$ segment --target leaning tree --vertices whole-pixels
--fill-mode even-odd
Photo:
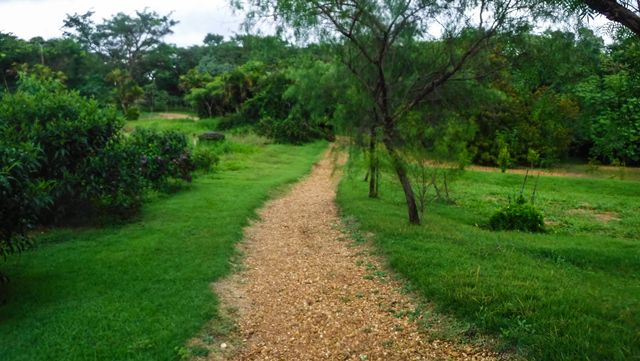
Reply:
[[[640,36],[640,1],[636,0],[547,0],[547,2],[553,5],[559,5],[567,10],[571,12],[576,12],[583,17],[598,14],[605,16],[609,20],[621,25],[628,29],[638,36]]]
[[[369,98],[372,105],[371,134],[379,133],[405,195],[410,223],[419,224],[420,220],[415,198],[402,149],[403,140],[398,131],[399,124],[412,112],[425,105],[428,98],[450,82],[463,80],[469,76],[465,66],[483,49],[496,34],[517,29],[544,9],[538,7],[539,2],[529,0],[283,0],[248,0],[244,2],[233,1],[238,7],[247,6],[247,21],[249,25],[265,17],[273,16],[282,30],[310,40],[334,43],[339,50],[339,58],[357,81],[361,92]]]

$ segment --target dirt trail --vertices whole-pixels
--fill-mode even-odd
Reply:
[[[246,230],[246,239],[241,248],[245,256],[243,270],[217,285],[216,289],[222,300],[222,307],[236,307],[238,311],[238,341],[222,344],[223,353],[216,352],[209,357],[237,360],[481,360],[495,359],[491,353],[441,341],[429,341],[426,335],[418,331],[416,324],[408,319],[407,312],[415,309],[409,297],[400,293],[401,286],[385,274],[384,269],[365,245],[356,245],[342,232],[335,202],[335,196],[339,176],[329,152],[315,167],[309,176],[297,184],[284,196],[270,202],[259,212],[260,219]]]

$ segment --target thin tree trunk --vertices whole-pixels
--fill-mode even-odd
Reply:
[[[378,174],[379,176],[378,167],[378,158],[376,152],[376,145],[377,139],[375,126],[371,128],[370,132],[369,149],[369,198],[378,198]]]
[[[420,219],[415,197],[407,171],[404,162],[401,158],[388,134],[383,137],[383,141],[390,157],[395,171],[402,186],[405,196],[408,210],[409,222],[416,225],[420,225]]]

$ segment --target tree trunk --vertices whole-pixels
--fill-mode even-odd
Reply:
[[[409,222],[416,225],[420,225],[420,219],[415,197],[410,180],[407,174],[406,166],[397,151],[389,134],[385,134],[383,141],[390,157],[395,171],[402,186],[405,196],[408,210]]]
[[[369,198],[378,198],[378,177],[379,173],[378,168],[378,158],[376,152],[376,144],[377,140],[375,127],[372,127],[370,131],[369,150]]]

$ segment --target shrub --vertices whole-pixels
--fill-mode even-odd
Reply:
[[[490,228],[497,231],[502,230],[516,230],[528,232],[544,232],[544,218],[541,212],[531,203],[527,201],[521,194],[514,202],[509,201],[509,205],[499,210],[491,217],[489,222]]]
[[[82,202],[79,190],[81,178],[80,173],[87,160],[102,151],[122,129],[123,122],[114,109],[100,107],[96,101],[82,97],[76,92],[66,90],[54,80],[39,80],[25,75],[22,79],[15,94],[5,94],[0,101],[0,124],[4,124],[4,139],[12,144],[29,143],[42,151],[30,177],[50,182],[53,186],[50,191],[52,206],[42,218],[47,221],[59,220],[75,209]]]
[[[213,149],[202,147],[200,147],[195,149],[192,155],[194,168],[205,172],[209,172],[217,165],[219,161],[219,157]]]
[[[497,163],[502,173],[505,173],[508,168],[510,167],[511,163],[511,158],[510,153],[507,146],[505,145],[504,145],[500,147],[499,152],[497,159]]]
[[[127,120],[134,121],[139,119],[141,114],[140,111],[141,110],[137,107],[132,107],[134,106],[127,108],[125,116]]]
[[[329,125],[328,121],[310,119],[299,114],[294,108],[289,116],[284,119],[276,119],[269,117],[265,117],[258,123],[256,131],[260,134],[272,138],[276,141],[282,143],[288,143],[299,144],[319,139],[334,140],[334,135],[333,128]]]
[[[49,183],[32,177],[40,167],[39,160],[41,153],[36,147],[28,144],[12,145],[0,138],[0,198],[3,202],[0,202],[0,256],[5,257],[9,254],[23,250],[28,244],[27,231],[35,226],[41,210],[50,205],[50,198],[48,194]]]
[[[159,132],[154,130],[137,128],[132,134],[129,140],[130,144],[134,147],[141,156],[141,168],[142,176],[155,188],[162,188],[170,178],[191,181],[191,173],[194,169],[193,163],[189,149],[187,137],[183,134],[178,132],[172,131]]]
[[[145,184],[141,168],[141,155],[137,149],[129,143],[116,140],[108,145],[98,154],[88,160],[82,172],[81,179],[82,196],[97,210],[104,214],[108,214],[117,218],[125,218],[136,212],[142,204]]]

